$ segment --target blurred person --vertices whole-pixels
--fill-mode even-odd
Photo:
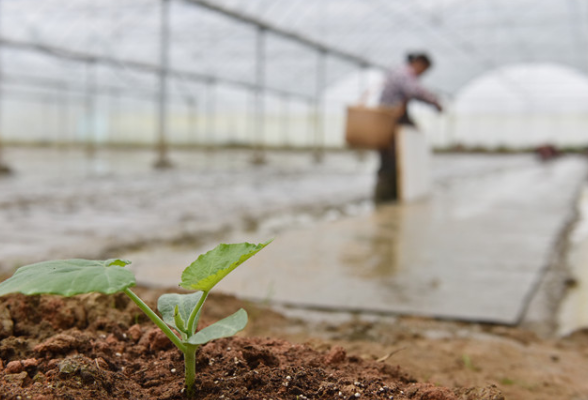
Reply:
[[[560,153],[557,148],[553,145],[549,144],[545,144],[536,148],[536,153],[541,161],[550,161],[554,159],[558,156],[560,155]]]
[[[397,122],[401,125],[417,127],[408,112],[408,103],[413,99],[427,103],[436,108],[438,112],[442,112],[442,107],[437,96],[422,86],[419,81],[419,77],[432,67],[432,62],[426,53],[409,53],[405,65],[390,72],[387,76],[380,98],[380,105],[388,107],[400,107],[403,111]],[[374,195],[375,202],[379,203],[396,200],[398,196],[397,189],[397,172],[395,140],[387,149],[379,150],[380,164],[377,175],[377,182]]]

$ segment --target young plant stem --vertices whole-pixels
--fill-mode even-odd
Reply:
[[[195,326],[197,322],[196,320],[196,316],[197,316],[203,304],[207,297],[209,292],[207,291],[203,291],[203,293],[199,301],[196,306],[192,311],[187,322],[186,326],[190,336],[196,332],[196,330],[197,326]]]
[[[131,298],[140,309],[150,318],[152,322],[156,324],[164,333],[174,344],[181,351],[186,355],[186,346],[182,342],[161,318],[135,294],[128,288],[124,289],[124,293]]]
[[[185,344],[186,350],[184,351],[185,375],[186,393],[189,398],[194,397],[196,393],[194,386],[195,382],[196,364],[196,352],[200,345]]]

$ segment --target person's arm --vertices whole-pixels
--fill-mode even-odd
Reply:
[[[416,78],[408,79],[403,81],[403,87],[406,97],[410,99],[415,99],[432,105],[440,112],[442,111],[442,107],[439,100],[437,96],[422,86]]]

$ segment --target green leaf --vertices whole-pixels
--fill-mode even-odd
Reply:
[[[247,324],[247,314],[244,309],[240,309],[235,313],[199,331],[188,339],[188,343],[196,345],[204,344],[212,340],[232,336],[244,329]]]
[[[105,264],[107,266],[111,266],[115,265],[117,266],[124,267],[127,265],[131,264],[131,262],[127,260],[119,259],[107,259],[109,260],[101,261],[101,262]]]
[[[269,244],[271,241],[259,244],[242,243],[236,244],[221,244],[212,250],[202,255],[183,271],[181,286],[187,289],[200,290],[208,292],[229,273]]]
[[[42,294],[56,294],[66,296],[71,296],[84,293],[97,292],[108,294],[119,292],[136,285],[134,274],[123,266],[130,264],[130,261],[115,259],[103,261],[77,259],[48,261],[24,266],[16,271],[13,276],[0,284],[0,296],[10,293],[19,292],[27,295]]]
[[[187,333],[184,320],[182,318],[179,312],[179,307],[180,306],[176,305],[174,310],[174,314],[173,316],[175,325],[180,332]]]
[[[197,305],[203,294],[202,292],[194,292],[196,293],[184,294],[180,294],[174,293],[162,295],[158,300],[157,307],[162,316],[165,323],[181,332],[186,332],[187,324],[192,311]],[[176,319],[174,315],[177,306],[178,311],[178,315],[182,320],[185,326],[183,327],[178,326]],[[201,313],[199,311],[194,324],[196,326]]]

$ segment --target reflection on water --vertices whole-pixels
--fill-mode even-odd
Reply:
[[[398,272],[399,263],[400,239],[402,235],[402,212],[399,212],[399,206],[383,206],[377,208],[375,212],[366,219],[366,223],[363,228],[364,232],[359,232],[343,248],[340,254],[340,260],[342,265],[346,266],[350,274],[354,274],[360,277],[370,279],[388,277]]]
[[[391,205],[342,219],[284,229],[272,244],[235,271],[219,284],[219,290],[255,300],[268,300],[275,303],[321,309],[419,315],[514,324],[518,322],[526,300],[551,253],[553,246],[566,222],[578,188],[585,176],[586,164],[581,159],[566,159],[547,165],[537,165],[532,168],[505,172],[453,184],[437,189],[429,199],[414,203]],[[170,276],[176,282],[181,270],[198,255],[197,249],[172,249],[161,251],[151,248],[141,254],[123,255],[137,262],[137,274],[142,283],[162,284]],[[255,232],[231,233],[230,241],[263,241],[268,239],[267,231],[261,234],[258,225]],[[218,238],[211,238],[202,251],[212,248]],[[174,272],[166,267],[171,259],[178,268]]]
[[[308,160],[300,155],[276,155],[274,164],[254,169],[244,169],[247,153],[233,152],[234,161],[218,162],[217,170],[206,164],[207,171],[187,167],[205,166],[207,158],[188,153],[176,155],[177,169],[163,173],[150,170],[151,154],[113,152],[107,165],[98,160],[87,167],[97,174],[104,173],[104,179],[89,179],[72,158],[53,172],[41,164],[31,164],[15,178],[0,183],[0,202],[4,203],[2,225],[16,232],[23,226],[37,233],[35,247],[39,253],[38,237],[55,238],[45,246],[55,255],[55,243],[62,243],[71,257],[71,248],[79,249],[83,238],[95,248],[128,239],[130,243],[146,243],[144,248],[129,254],[115,254],[131,260],[141,284],[176,285],[182,270],[202,252],[213,248],[218,242],[261,241],[277,237],[270,246],[220,284],[219,290],[254,299],[319,308],[413,314],[516,323],[522,304],[541,270],[563,225],[587,168],[583,159],[567,158],[541,165],[526,157],[485,158],[437,157],[435,193],[428,199],[416,203],[373,208],[369,204],[350,200],[364,198],[374,171],[354,166],[342,155],[336,155],[322,167],[308,167]],[[35,214],[19,212],[24,200],[35,206]],[[1,251],[19,251],[22,242],[15,240],[12,247],[3,244]],[[79,211],[57,212],[64,205]],[[58,191],[51,183],[58,179],[61,183]],[[46,174],[35,177],[40,169]]]
[[[552,247],[566,221],[578,187],[585,174],[586,166],[582,159],[567,159],[548,165],[538,165],[527,170],[512,171],[449,185],[436,191],[428,200],[415,203],[394,205],[378,208],[371,214],[320,224],[315,227],[284,232],[266,249],[222,283],[225,291],[261,300],[271,287],[273,302],[323,309],[423,315],[514,324],[518,322],[527,298],[552,251]]]

